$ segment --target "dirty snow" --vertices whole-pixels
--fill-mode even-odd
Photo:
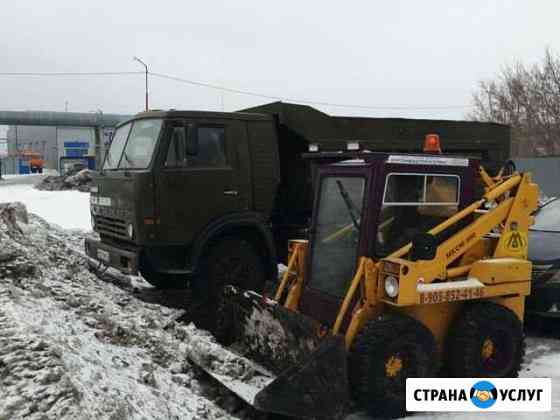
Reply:
[[[83,169],[75,168],[68,171],[63,175],[54,175],[48,176],[35,184],[35,188],[39,190],[50,191],[54,191],[75,190],[88,193],[90,192],[92,181],[92,171],[88,169]]]
[[[219,381],[249,404],[253,404],[257,393],[274,381],[275,376],[262,367],[253,362],[230,351],[216,343],[214,337],[207,332],[198,330],[192,324],[181,329],[188,338],[186,349],[188,357],[201,367],[209,374]]]
[[[127,290],[102,280],[87,271],[84,258],[73,248],[83,240],[77,232],[65,231],[49,225],[42,219],[31,214],[27,225],[20,210],[18,223],[14,220],[17,209],[2,208],[0,219],[0,419],[32,418],[125,419],[155,418],[202,419],[234,418],[209,399],[205,392],[208,385],[198,380],[193,369],[186,360],[184,338],[175,329],[176,310],[140,300]]]

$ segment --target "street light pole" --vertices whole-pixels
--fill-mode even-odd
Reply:
[[[148,111],[149,107],[148,102],[148,73],[149,73],[147,64],[139,58],[135,56],[134,58],[133,56],[133,60],[138,62],[144,66],[145,68],[145,111]]]

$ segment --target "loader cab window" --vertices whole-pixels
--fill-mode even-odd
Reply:
[[[327,177],[322,179],[315,226],[313,246],[311,287],[336,297],[343,297],[353,276],[356,261],[364,197],[365,179],[361,177]]]
[[[383,201],[378,222],[376,241],[376,256],[384,257],[410,242],[414,236],[419,233],[426,232],[456,213],[458,209],[460,185],[459,177],[455,175],[430,174],[390,173],[386,178]]]

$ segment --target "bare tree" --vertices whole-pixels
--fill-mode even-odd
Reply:
[[[479,82],[478,90],[473,94],[474,107],[468,118],[473,120],[509,124],[512,128],[512,156],[532,156],[560,154],[560,57],[547,49],[543,60],[530,68],[519,62],[506,67],[492,80]]]

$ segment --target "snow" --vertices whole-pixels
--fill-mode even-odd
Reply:
[[[0,203],[5,202],[13,202],[18,201],[25,204],[29,212],[34,213],[40,216],[50,223],[66,229],[78,229],[86,231],[91,231],[91,221],[89,205],[89,194],[77,191],[39,191],[33,188],[33,183],[21,183],[21,176],[18,177],[19,183],[15,185],[11,184],[4,185],[0,180]],[[24,176],[24,180],[31,179],[40,180],[36,175]]]
[[[142,300],[129,289],[130,284],[108,283],[87,270],[86,260],[78,249],[83,241],[83,233],[58,229],[35,215],[29,215],[29,224],[24,223],[25,215],[20,213],[17,225],[4,211],[0,221],[0,355],[0,419],[25,418],[33,419],[54,418],[83,419],[218,419],[241,418],[229,414],[217,404],[216,392],[209,393],[211,385],[197,378],[194,370],[186,359],[186,344],[174,321],[179,310]]]

